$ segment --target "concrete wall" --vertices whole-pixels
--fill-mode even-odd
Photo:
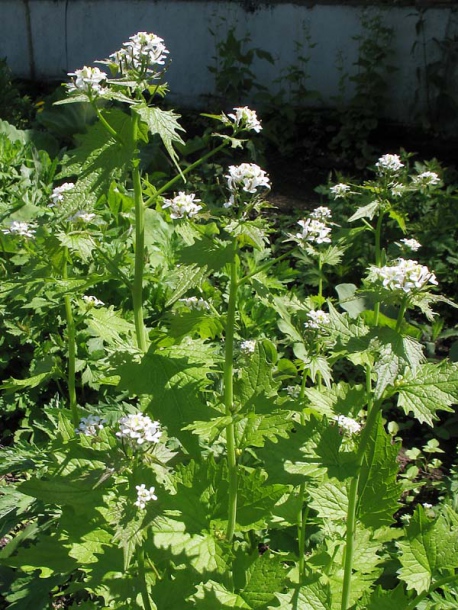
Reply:
[[[389,94],[390,101],[385,114],[399,120],[408,120],[415,97],[424,98],[426,94],[418,84],[417,73],[424,68],[426,51],[426,63],[431,63],[440,57],[439,47],[433,40],[458,39],[458,11],[456,6],[424,9],[424,39],[416,33],[420,12],[415,7],[409,6],[386,8],[382,6],[363,8],[357,3],[287,2],[260,4],[217,1],[162,0],[0,0],[0,57],[6,57],[14,73],[18,76],[43,80],[65,80],[68,72],[106,57],[137,31],[151,31],[164,38],[172,60],[167,79],[174,97],[185,104],[202,105],[204,95],[214,92],[214,79],[208,68],[215,53],[215,37],[210,34],[209,27],[223,37],[231,25],[236,24],[239,37],[249,34],[251,41],[247,47],[256,47],[269,51],[275,58],[275,66],[258,60],[253,67],[259,80],[270,87],[284,68],[296,61],[296,41],[304,43],[307,31],[311,43],[308,87],[321,93],[326,104],[338,93],[338,56],[344,63],[344,71],[353,72],[358,47],[354,37],[361,33],[361,14],[364,9],[369,14],[381,14],[386,25],[394,29],[392,64],[398,68],[391,77]]]

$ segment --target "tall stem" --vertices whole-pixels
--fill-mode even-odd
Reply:
[[[385,213],[381,212],[378,218],[375,230],[375,263],[377,267],[381,267],[381,252],[382,254],[381,245],[381,238],[382,222]],[[378,325],[380,312],[380,302],[377,302],[374,307],[374,321],[375,325]]]
[[[67,332],[68,358],[68,365],[67,380],[70,409],[74,426],[77,427],[79,422],[79,418],[77,410],[76,385],[75,377],[76,363],[76,334],[70,295],[66,294],[64,298]],[[68,278],[67,260],[68,252],[66,247],[64,250],[64,262],[62,276],[64,280]]]
[[[298,566],[299,576],[299,582],[305,572],[305,542],[306,526],[308,515],[308,506],[304,510],[305,494],[305,482],[300,484],[299,495],[299,506],[297,520],[298,540],[299,562]],[[301,403],[304,397],[307,378],[308,377],[306,368],[304,369],[299,397]],[[303,410],[300,411],[300,422],[302,426],[305,426],[305,418]]]
[[[228,465],[229,487],[228,520],[226,535],[228,542],[232,541],[235,529],[237,508],[238,471],[237,464],[235,438],[235,425],[232,417],[234,412],[233,397],[233,361],[234,333],[236,309],[236,300],[238,284],[237,281],[237,243],[234,238],[233,247],[233,258],[230,267],[230,278],[229,297],[225,338],[225,352],[224,373],[223,377],[224,385],[224,398],[225,412],[227,416],[231,417],[231,421],[226,428],[227,453]]]
[[[138,566],[139,578],[141,585],[141,595],[143,603],[144,610],[152,610],[148,589],[146,581],[145,562],[145,553],[143,548],[139,548],[137,558],[138,562]]]
[[[366,423],[361,435],[357,456],[357,472],[350,484],[348,509],[346,522],[347,526],[344,556],[343,561],[344,572],[341,605],[341,610],[346,610],[350,607],[351,585],[354,550],[354,544],[356,529],[356,519],[358,499],[358,490],[362,465],[366,449],[372,433],[373,428],[377,420],[381,405],[381,401],[374,402],[372,391],[370,391],[367,409],[367,416]],[[370,367],[366,368],[366,383],[370,385]]]
[[[143,284],[144,262],[145,226],[145,207],[144,207],[138,155],[133,163],[132,174],[134,192],[135,214],[135,250],[134,279],[132,291],[135,328],[136,332],[137,346],[141,351],[146,352],[147,348],[147,343],[143,312]],[[135,114],[133,116],[133,132],[134,141],[136,141],[139,116]]]

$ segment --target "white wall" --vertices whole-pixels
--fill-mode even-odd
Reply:
[[[68,72],[106,57],[137,31],[151,31],[164,38],[173,61],[168,73],[168,81],[173,95],[183,103],[202,104],[202,96],[214,92],[213,77],[207,68],[215,53],[215,40],[208,27],[218,28],[222,36],[229,26],[236,23],[241,37],[249,32],[252,47],[258,47],[271,52],[277,61],[273,67],[265,62],[257,62],[254,67],[259,79],[269,86],[277,78],[281,70],[295,61],[295,41],[304,40],[304,25],[315,45],[311,52],[309,88],[319,90],[327,103],[338,93],[338,74],[336,58],[340,54],[344,59],[347,72],[355,69],[352,65],[356,58],[357,44],[352,38],[361,32],[361,7],[323,4],[307,5],[282,3],[247,12],[236,2],[166,0],[0,0],[0,57],[6,57],[15,75],[43,80],[56,79],[64,81]],[[391,61],[399,69],[392,75],[389,92],[390,102],[386,114],[397,119],[408,120],[415,93],[418,89],[416,70],[423,65],[423,47],[419,43],[414,50],[418,13],[414,7],[382,9],[371,7],[369,11],[381,12],[386,25],[393,27],[395,35],[393,46],[396,54]],[[438,49],[433,40],[458,35],[458,13],[451,8],[430,8],[425,14],[428,62],[433,61]],[[29,32],[27,25],[27,12],[29,16]]]

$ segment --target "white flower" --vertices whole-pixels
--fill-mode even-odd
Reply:
[[[88,415],[87,417],[83,417],[80,421],[79,425],[75,432],[78,434],[82,434],[86,436],[97,436],[99,430],[103,430],[106,420],[97,415]]]
[[[332,215],[331,209],[325,206],[320,206],[313,210],[310,214],[310,218],[318,220],[325,222],[326,220],[330,220]]]
[[[154,78],[158,73],[151,67],[156,66],[162,66],[165,64],[166,56],[170,52],[165,47],[163,39],[151,33],[139,32],[130,37],[128,41],[124,43],[122,48],[109,56],[109,60],[117,65],[118,71],[123,74],[130,70],[140,72],[142,76],[147,75]]]
[[[123,416],[119,421],[120,430],[115,434],[121,438],[125,438],[139,445],[141,445],[146,442],[157,443],[162,435],[160,428],[160,424],[156,421],[152,421],[149,417],[139,413]]]
[[[433,505],[429,503],[425,502],[424,504],[423,502],[423,506],[425,509],[429,509],[433,508]]]
[[[103,302],[94,296],[86,295],[85,294],[82,298],[85,303],[89,306],[91,307],[102,306],[104,305],[104,302]]]
[[[399,155],[393,154],[386,154],[379,158],[379,159],[375,165],[377,167],[379,174],[398,173],[404,165],[401,161]]]
[[[329,235],[331,232],[331,228],[327,226],[324,222],[311,218],[307,218],[309,219],[297,221],[302,228],[302,232],[296,234],[296,238],[301,241],[320,244],[325,243],[330,243],[331,241]]]
[[[248,355],[249,354],[254,353],[256,345],[256,341],[254,340],[246,340],[240,343],[240,350],[244,355]]]
[[[228,114],[228,117],[233,120],[233,121],[237,127],[241,127],[248,130],[253,130],[258,133],[262,130],[261,124],[257,117],[256,111],[252,110],[245,106],[246,107],[238,107],[234,108],[235,113]]]
[[[330,319],[329,314],[321,310],[310,310],[307,314],[309,321],[304,323],[304,328],[315,329],[319,329],[329,324]]]
[[[335,199],[342,198],[344,198],[346,195],[350,190],[350,186],[342,183],[339,183],[330,188],[330,192],[333,194]]]
[[[240,166],[229,166],[229,175],[226,175],[229,189],[233,191],[240,187],[246,192],[251,193],[256,193],[256,189],[260,187],[270,188],[270,181],[264,170],[261,169],[258,165],[250,163],[242,163]]]
[[[64,183],[59,186],[54,188],[50,197],[51,202],[47,207],[53,207],[64,200],[64,193],[65,193],[75,188],[75,183]]]
[[[300,387],[298,386],[287,386],[286,389],[287,394],[292,398],[295,399],[299,398],[300,394]]]
[[[333,418],[337,423],[341,430],[346,433],[351,435],[359,433],[361,430],[361,425],[355,420],[349,417],[343,415],[333,416]]]
[[[152,500],[157,500],[157,496],[155,494],[155,487],[150,487],[149,491],[145,484],[141,484],[136,486],[137,494],[137,499],[134,505],[141,509],[145,509],[146,503]]]
[[[181,302],[191,309],[193,309],[201,311],[210,309],[209,303],[203,299],[194,296],[186,298],[180,299],[178,300]]]
[[[421,265],[415,261],[399,258],[394,265],[380,267],[372,267],[369,278],[373,278],[377,280],[381,280],[384,287],[390,290],[401,290],[406,293],[423,288],[429,283],[436,285],[438,284],[434,274],[425,266]]]
[[[393,183],[389,185],[391,190],[391,193],[393,197],[400,197],[406,192],[407,188],[406,186],[400,183]]]
[[[436,185],[440,183],[440,179],[437,173],[430,171],[425,171],[412,178],[412,184],[419,187],[425,187],[432,186]]]
[[[35,233],[35,230],[31,224],[26,222],[20,221],[11,221],[9,228],[1,229],[4,234],[18,235],[22,237],[33,238]]]
[[[405,246],[407,248],[413,251],[417,251],[421,246],[421,244],[416,240],[412,238],[410,239],[405,238],[400,240]]]
[[[87,212],[86,213],[82,210],[78,211],[73,215],[68,218],[69,221],[79,222],[90,223],[96,216],[96,214]]]
[[[172,219],[179,219],[187,217],[189,218],[195,216],[202,208],[202,206],[196,204],[201,201],[195,198],[195,194],[187,194],[183,192],[179,192],[179,194],[171,200],[164,199],[162,207],[164,209],[171,207],[171,211],[170,215]]]
[[[98,68],[96,67],[90,67],[84,66],[83,68],[67,75],[73,77],[71,83],[67,85],[68,91],[73,92],[92,93],[98,95],[104,92],[104,88],[102,84],[107,79],[107,75]]]

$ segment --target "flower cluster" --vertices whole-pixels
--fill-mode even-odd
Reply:
[[[254,353],[256,346],[256,341],[254,340],[245,340],[240,343],[240,350],[242,354],[247,355]]]
[[[426,171],[421,173],[416,176],[412,177],[412,185],[421,189],[440,184],[440,179],[437,173],[430,171]]]
[[[103,430],[106,420],[101,417],[97,415],[88,415],[87,417],[83,417],[80,421],[79,425],[76,431],[77,434],[81,434],[92,437],[97,436],[99,430]]]
[[[187,297],[188,298],[179,299],[179,301],[191,309],[202,311],[210,309],[209,303],[205,300],[201,298],[195,297],[197,296]]]
[[[308,321],[304,323],[304,327],[308,329],[319,329],[329,324],[330,319],[329,314],[321,310],[311,310],[307,313]]]
[[[262,130],[261,124],[257,117],[256,111],[250,109],[247,107],[234,107],[235,114],[233,113],[228,114],[228,117],[234,122],[235,126],[244,129],[248,130],[252,130],[258,133]]]
[[[343,415],[340,415],[332,417],[337,423],[342,432],[346,433],[350,435],[356,434],[361,431],[361,425],[355,420],[349,417]]]
[[[31,224],[26,222],[20,221],[12,221],[9,227],[1,230],[5,234],[18,235],[22,237],[30,238],[34,237],[35,231]]]
[[[387,174],[394,174],[400,171],[404,165],[401,161],[399,155],[393,154],[386,154],[379,158],[379,159],[375,165],[378,171],[378,173],[382,175]]]
[[[95,213],[86,212],[82,210],[78,210],[75,214],[71,215],[68,219],[70,222],[74,222],[89,223],[96,217]]]
[[[100,300],[96,297],[91,295],[84,295],[82,298],[88,307],[93,308],[91,307],[103,306],[104,302]]]
[[[229,174],[225,176],[227,180],[228,186],[231,191],[235,191],[240,188],[247,193],[256,193],[258,188],[270,188],[270,181],[266,173],[258,165],[251,163],[242,163],[240,166],[229,166]]]
[[[407,260],[399,257],[394,265],[379,267],[371,267],[371,277],[377,280],[381,280],[384,287],[390,290],[401,290],[406,293],[423,288],[429,283],[437,285],[437,281],[434,274],[425,266],[420,264],[413,260]]]
[[[157,421],[153,421],[147,416],[140,413],[123,416],[119,421],[120,430],[115,434],[121,438],[125,438],[129,441],[133,441],[136,444],[141,445],[146,442],[157,443],[162,433],[160,429],[160,425]]]
[[[330,188],[330,191],[333,195],[335,199],[342,198],[343,198],[348,194],[350,190],[350,186],[347,185],[343,183],[339,183]]]
[[[332,214],[331,209],[325,206],[320,206],[316,208],[309,214],[310,218],[324,222],[329,221],[331,218]]]
[[[298,221],[298,223],[302,228],[302,232],[296,234],[296,237],[299,241],[318,244],[328,243],[332,242],[329,236],[331,229],[324,221],[311,218]]]
[[[406,192],[407,188],[404,184],[395,182],[390,184],[391,195],[396,198],[400,197]]]
[[[128,41],[122,44],[122,48],[109,56],[110,62],[100,62],[115,64],[119,73],[124,74],[130,71],[134,71],[139,73],[143,76],[155,77],[158,73],[151,67],[156,66],[164,66],[166,57],[169,52],[165,46],[163,39],[151,33],[139,32],[130,37]]]
[[[53,207],[58,204],[63,202],[65,193],[70,191],[75,188],[75,183],[64,183],[59,186],[54,188],[50,197],[51,202],[47,207]]]
[[[197,204],[201,201],[193,194],[187,194],[183,192],[179,192],[177,196],[170,200],[164,199],[164,202],[162,206],[162,209],[171,208],[171,212],[170,215],[172,219],[179,219],[187,217],[188,218],[195,216],[203,207]]]
[[[134,505],[141,509],[145,509],[146,503],[152,500],[157,500],[157,496],[155,494],[155,487],[150,487],[149,491],[145,484],[141,484],[136,486],[137,494],[137,499]]]
[[[408,239],[409,238],[405,238],[400,240],[405,247],[413,251],[417,251],[421,246],[421,245],[416,239],[412,238]]]
[[[83,68],[74,72],[67,74],[73,78],[71,83],[67,84],[68,93],[78,92],[97,96],[102,94],[106,90],[103,84],[106,80],[108,76],[97,67],[92,67],[84,66]]]

